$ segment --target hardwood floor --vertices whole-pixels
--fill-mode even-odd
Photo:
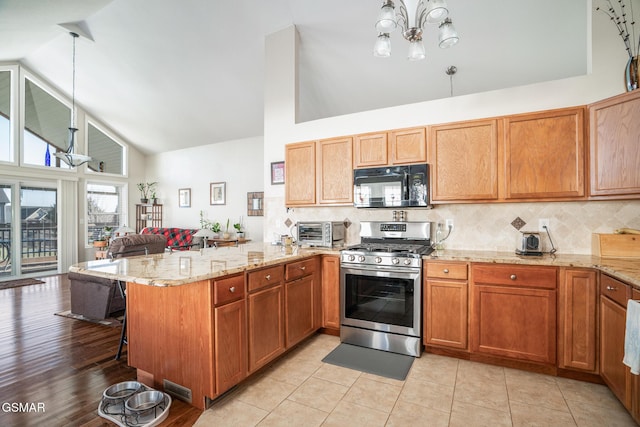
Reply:
[[[126,347],[123,355],[119,361],[114,360],[120,336],[121,329],[61,317],[53,314],[70,309],[69,281],[64,274],[41,278],[46,283],[4,290],[0,290],[0,426],[110,426],[115,425],[98,416],[97,409],[104,389],[118,382],[135,379],[137,371],[127,365]],[[161,426],[188,426],[193,424],[203,412],[174,399],[172,403],[169,417]],[[29,403],[34,412],[11,412],[12,403]]]

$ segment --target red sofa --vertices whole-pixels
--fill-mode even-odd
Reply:
[[[157,234],[165,236],[167,240],[167,248],[174,250],[189,250],[194,244],[193,239],[194,241],[193,235],[199,230],[197,229],[169,228],[148,227],[143,228],[139,234]]]

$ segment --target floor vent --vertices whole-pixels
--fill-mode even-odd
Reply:
[[[164,391],[175,398],[186,402],[190,404],[192,403],[192,393],[191,389],[185,387],[170,381],[164,378],[163,385]]]

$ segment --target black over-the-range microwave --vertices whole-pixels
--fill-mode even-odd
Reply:
[[[428,164],[415,164],[413,165],[404,165],[359,169],[354,170],[354,206],[358,208],[415,207],[431,207],[429,203],[429,187],[428,183],[429,171]]]

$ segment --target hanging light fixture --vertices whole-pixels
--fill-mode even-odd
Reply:
[[[403,36],[409,43],[408,60],[421,60],[425,58],[425,48],[422,40],[425,24],[439,24],[440,35],[438,44],[442,48],[448,48],[458,43],[459,37],[450,18],[448,8],[445,0],[399,0],[399,7],[396,13],[394,2],[390,0],[384,0],[376,24],[378,35],[374,48],[374,56],[381,57],[389,57],[391,53],[390,33],[394,31],[397,26],[401,27]]]
[[[75,59],[76,45],[76,39],[80,36],[74,32],[69,32],[73,39],[72,66],[72,99],[71,122],[71,126],[68,128],[70,133],[69,136],[69,144],[66,152],[56,152],[55,156],[71,167],[76,167],[92,160],[90,156],[83,155],[74,153],[75,139],[75,134],[78,130],[75,126],[75,85],[76,63]]]

